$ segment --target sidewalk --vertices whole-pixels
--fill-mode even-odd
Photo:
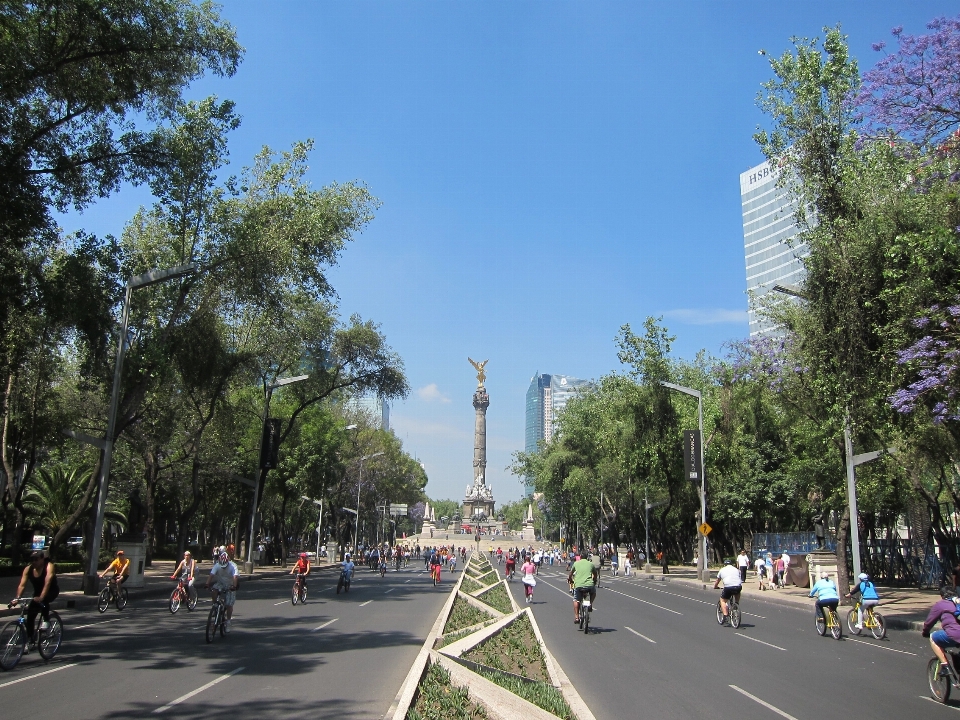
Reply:
[[[878,592],[881,598],[879,609],[890,629],[912,630],[920,631],[930,608],[940,598],[938,590],[918,590],[914,588],[894,588],[878,586]],[[779,590],[771,589],[760,591],[754,572],[749,571],[742,593],[743,597],[801,607],[812,611],[813,600],[808,595],[809,589],[791,585]],[[685,583],[707,589],[712,588],[712,582],[708,585],[697,579],[696,569],[690,566],[669,566],[669,574],[662,574],[657,567],[653,573],[636,573],[636,577],[647,580]],[[846,618],[846,612],[841,604],[841,617]],[[711,576],[715,578],[717,567],[711,570]],[[605,567],[604,575],[609,577],[609,570]]]
[[[176,561],[154,560],[151,567],[144,569],[144,588],[128,588],[130,601],[145,598],[162,597],[171,593],[175,586],[175,582],[169,578],[177,565]],[[61,593],[51,606],[55,610],[71,609],[88,610],[95,608],[97,604],[97,596],[86,596],[80,589],[83,578],[83,572],[58,574],[57,578]],[[20,581],[20,577],[0,577],[0,617],[20,614],[19,608],[9,609],[6,606],[14,596]],[[275,565],[257,567],[252,575],[240,575],[241,586],[246,582],[266,577],[279,577],[290,572],[290,567],[285,568]],[[197,585],[206,582],[200,578],[210,572],[209,561],[197,566]],[[339,565],[325,564],[311,568],[311,573],[336,570]]]

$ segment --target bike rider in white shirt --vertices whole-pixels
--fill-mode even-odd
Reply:
[[[229,558],[226,552],[222,551],[218,557],[218,561],[214,564],[208,577],[206,585],[208,589],[213,587],[212,599],[215,603],[220,592],[226,593],[225,598],[226,617],[225,628],[229,631],[236,597],[236,591],[239,578],[237,566]]]
[[[723,583],[723,588],[720,599],[724,617],[728,617],[729,611],[728,599],[734,596],[739,604],[742,587],[741,575],[738,568],[734,567],[731,560],[728,558],[724,560],[724,565],[719,572],[714,586],[714,590],[718,588],[721,582]]]

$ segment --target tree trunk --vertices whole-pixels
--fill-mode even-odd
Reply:
[[[838,590],[841,596],[841,604],[850,604],[850,601],[844,600],[842,596],[849,592],[850,585],[850,581],[847,563],[847,552],[846,548],[851,522],[849,505],[845,505],[843,511],[840,521],[837,533],[837,549],[836,553],[838,565]],[[815,581],[811,577],[811,585]]]
[[[191,503],[178,517],[178,558],[182,556],[186,548],[188,529],[188,525],[198,509],[202,501],[203,496],[199,486],[199,475],[200,463],[195,454],[192,466],[192,486],[193,498]]]
[[[144,472],[144,479],[146,487],[146,519],[144,528],[146,548],[145,553],[145,567],[151,567],[156,542],[155,537],[155,513],[156,487],[159,471],[157,460],[159,448],[155,446],[150,446],[143,452]]]

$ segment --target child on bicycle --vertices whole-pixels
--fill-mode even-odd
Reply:
[[[863,617],[865,608],[873,607],[879,604],[879,596],[874,584],[866,573],[861,573],[858,577],[858,584],[844,597],[849,598],[855,594],[859,594],[861,599],[858,610],[858,619],[855,627],[862,630],[863,624]]]
[[[307,582],[306,577],[310,571],[310,565],[309,558],[306,552],[299,553],[297,562],[292,569],[290,574],[298,573],[302,576],[301,579],[302,587],[307,588]]]

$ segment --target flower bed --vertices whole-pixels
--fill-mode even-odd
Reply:
[[[450,674],[443,668],[435,664],[431,664],[423,680],[420,684],[417,699],[406,715],[407,720],[486,720],[487,714],[483,707],[471,701],[467,689],[453,686],[450,681]]]
[[[461,584],[460,589],[466,593],[472,593],[486,587],[469,577],[465,576]]]
[[[522,615],[499,632],[462,655],[464,659],[498,670],[542,682],[550,681],[544,657],[532,625],[526,615]]]
[[[513,612],[513,607],[508,596],[501,582],[491,588],[476,597],[483,602],[489,605],[499,612],[506,614]]]
[[[491,615],[465,601],[461,597],[457,597],[453,603],[451,611],[443,630],[443,634],[456,632],[464,628],[484,622],[484,621],[494,619]]]
[[[575,716],[559,690],[551,685],[541,682],[527,682],[498,671],[481,669],[478,674],[563,720],[576,720]]]

